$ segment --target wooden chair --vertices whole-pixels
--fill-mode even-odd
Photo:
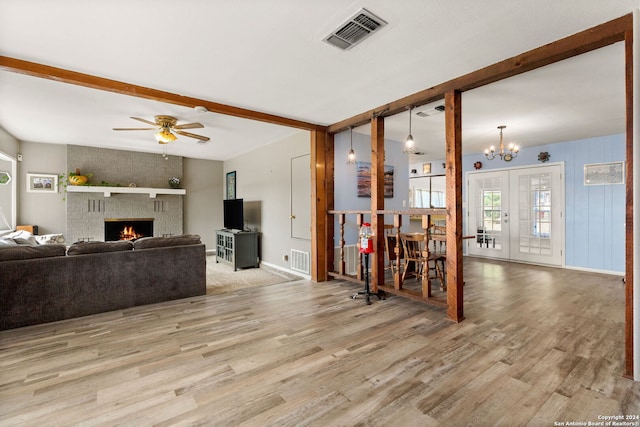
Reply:
[[[438,237],[446,236],[446,226],[432,225],[430,230],[430,234],[440,236]],[[442,240],[437,240],[433,239],[433,248],[435,252],[446,253],[446,242]]]
[[[433,251],[430,255],[430,259],[433,263],[433,266],[430,265],[429,269],[434,272],[434,274],[441,282],[440,287],[443,291],[446,289],[445,276],[444,272],[446,271],[446,241],[442,239],[446,238],[446,226],[438,225],[432,225],[430,229],[430,237],[433,244]]]
[[[443,260],[445,255],[429,251],[425,246],[425,236],[422,234],[412,234],[401,234],[401,238],[404,251],[405,266],[403,276],[403,282],[408,273],[415,272],[417,279],[429,279],[429,262],[434,262],[434,267],[436,276],[440,281],[442,290],[445,284],[444,277],[444,264]]]
[[[396,236],[395,229],[394,225],[390,224],[384,224],[385,251],[387,263],[386,269],[390,270],[391,274],[394,274],[396,265],[396,259],[397,259],[395,251],[396,241]],[[402,247],[400,247],[400,252],[402,255]]]
[[[397,240],[396,235],[389,234],[385,236],[385,247],[388,263],[388,268],[392,274],[395,274],[396,263],[397,257],[395,251],[397,244]],[[399,254],[401,261],[404,257],[404,252],[402,246],[400,246],[399,249],[400,254]]]
[[[401,239],[404,255],[405,265],[402,279],[405,280],[408,273],[409,274],[414,273],[418,279],[422,277],[422,273],[427,260],[423,255],[424,235],[411,233],[401,233]]]

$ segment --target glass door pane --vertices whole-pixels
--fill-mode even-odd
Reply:
[[[509,229],[504,221],[508,214],[508,172],[494,172],[472,173],[469,176],[469,221],[467,233],[475,235],[475,239],[469,242],[468,250],[469,254],[499,258],[508,258],[509,236]]]
[[[561,165],[551,165],[549,166],[510,170],[510,182],[517,184],[517,192],[512,187],[510,200],[511,210],[515,215],[511,218],[511,234],[512,238],[510,258],[515,260],[553,265],[562,265],[562,244],[563,238],[562,209],[564,205],[562,186],[562,180]]]
[[[521,253],[544,254],[550,255],[551,246],[549,243],[551,239],[551,196],[550,175],[547,173],[523,175],[519,177],[519,210],[520,215],[519,222],[519,250]]]

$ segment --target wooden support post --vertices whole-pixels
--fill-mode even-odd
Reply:
[[[327,143],[328,137],[325,131],[312,131],[310,135],[311,154],[310,158],[311,182],[312,186],[311,191],[312,195],[311,206],[311,280],[316,281],[324,281],[328,280],[329,257],[333,265],[333,222],[331,216],[327,213],[334,201],[327,198],[327,182],[333,183],[333,142]],[[328,176],[327,162],[331,170],[331,177]],[[330,220],[331,228],[327,228]],[[329,138],[333,140],[333,135]]]
[[[625,222],[626,226],[625,291],[625,356],[624,377],[634,379],[634,313],[633,306],[634,294],[633,290],[634,278],[633,266],[634,262],[634,219],[633,208],[634,200],[633,153],[634,131],[633,120],[634,112],[633,45],[633,30],[627,30],[625,34],[625,81],[626,103],[626,215]]]
[[[381,117],[374,117],[371,122],[371,212],[371,225],[374,236],[375,253],[371,267],[371,279],[370,284],[372,292],[378,292],[378,285],[384,284],[384,215],[378,215],[376,211],[384,209],[384,119]]]
[[[462,121],[461,113],[462,109],[461,92],[453,90],[445,94],[446,159],[446,197],[447,217],[446,236],[447,258],[446,266],[447,288],[447,318],[460,323],[464,318],[463,309],[463,292],[462,225],[462,137],[461,133]]]
[[[401,260],[401,252],[402,252],[400,236],[400,229],[402,225],[402,215],[398,214],[394,214],[394,227],[396,231],[396,245],[394,250],[396,258],[395,261],[396,265],[394,275],[394,289],[398,290],[402,289]]]
[[[431,280],[429,277],[429,257],[430,253],[429,248],[429,237],[430,215],[422,215],[422,221],[421,225],[423,230],[424,244],[422,254],[423,258],[428,261],[426,261],[422,271],[422,294],[423,298],[428,299],[432,297],[431,284]]]
[[[362,260],[362,258],[359,251],[360,249],[360,241],[358,237],[357,247],[358,253],[357,269],[356,276],[357,280],[364,280]],[[356,222],[358,230],[358,233],[364,221],[363,220],[363,214],[356,214]]]
[[[346,274],[345,273],[345,249],[344,251],[345,243],[344,235],[345,229],[345,219],[346,215],[344,213],[340,213],[338,217],[340,230],[339,229],[340,237],[339,243],[340,247],[340,259],[338,272],[342,275]]]

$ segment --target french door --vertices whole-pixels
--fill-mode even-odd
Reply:
[[[468,213],[467,234],[473,234],[477,237],[469,244],[467,252],[471,255],[557,266],[564,266],[564,222],[563,217],[564,201],[563,164],[555,164],[542,166],[483,172],[469,172],[468,177]]]

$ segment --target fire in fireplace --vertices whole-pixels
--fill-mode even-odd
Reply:
[[[134,240],[143,237],[148,237],[153,236],[153,218],[116,218],[114,219],[105,219],[105,241],[130,240]]]

